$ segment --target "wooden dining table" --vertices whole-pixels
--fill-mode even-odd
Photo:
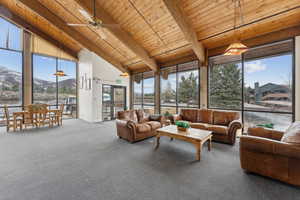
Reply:
[[[17,122],[18,118],[22,118],[22,124],[20,125],[20,129],[21,131],[23,127],[22,126],[23,122],[24,124],[25,119],[25,115],[30,113],[29,112],[29,111],[24,110],[22,111],[13,112],[13,119],[14,123],[13,130],[16,131],[18,123],[17,125]],[[59,116],[60,109],[51,109],[47,110],[47,113],[52,113],[56,115],[54,116]],[[56,120],[59,121],[59,119]]]

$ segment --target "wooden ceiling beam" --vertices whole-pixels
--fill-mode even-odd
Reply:
[[[80,44],[89,50],[94,52],[98,55],[117,68],[121,71],[124,72],[128,72],[130,71],[126,68],[119,62],[111,56],[109,55],[100,48],[95,45],[94,42],[88,39],[83,35],[77,31],[72,27],[68,26],[67,25],[62,19],[53,13],[47,8],[37,1],[35,0],[20,0],[18,1],[24,4],[24,5],[39,15],[47,20],[52,24],[65,33],[74,39]]]
[[[71,49],[65,45],[49,35],[41,30],[28,23],[15,13],[13,12],[3,5],[2,6],[9,11],[9,15],[8,13],[0,13],[0,16],[2,16],[8,20],[22,27],[32,33],[39,36],[40,37],[46,41],[59,48],[73,57],[77,59],[78,59],[78,52],[75,51]]]
[[[294,37],[300,35],[300,25],[298,26],[290,27],[288,28],[273,32],[257,36],[252,38],[244,39],[241,42],[249,47],[254,47],[260,45],[266,44],[277,41],[293,38]],[[218,55],[223,54],[226,49],[228,45],[224,45],[226,46],[223,46],[211,49],[208,50],[208,56],[214,56]],[[231,40],[227,41],[230,42],[230,41]]]
[[[191,26],[189,22],[189,21],[184,13],[178,5],[178,0],[163,0],[164,3],[168,10],[171,15],[172,16],[184,35],[187,41],[190,43],[193,50],[200,62],[203,63],[205,62],[205,52],[204,47],[201,42],[198,41],[197,35],[195,31]]]
[[[107,30],[112,34],[129,49],[134,53],[149,67],[154,71],[157,71],[158,67],[157,63],[156,62],[153,58],[151,58],[147,51],[138,43],[137,43],[131,35],[120,27],[106,27],[106,31]],[[97,18],[103,22],[101,23],[108,24],[117,24],[117,23],[97,2],[96,0],[96,18]],[[93,11],[93,7],[92,2],[91,0],[75,0],[81,7],[87,11],[92,15]]]

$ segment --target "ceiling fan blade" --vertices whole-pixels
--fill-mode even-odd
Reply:
[[[82,9],[77,10],[89,21],[95,21],[93,19],[88,12]]]
[[[97,29],[99,34],[102,39],[106,39],[107,37],[106,33],[104,32],[103,27],[102,29],[101,27]]]
[[[119,28],[122,27],[118,24],[101,24],[102,27],[107,28]]]
[[[3,17],[8,17],[8,18],[12,17],[12,13],[5,7],[4,6],[0,6],[0,15],[5,16]]]
[[[66,25],[71,26],[89,26],[89,24],[73,24],[69,23]]]

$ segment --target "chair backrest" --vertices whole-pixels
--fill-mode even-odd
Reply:
[[[9,112],[7,105],[6,105],[3,107],[4,111],[4,118],[6,121],[7,122],[8,122],[10,117]]]
[[[64,110],[64,104],[61,104],[59,109],[60,111],[60,115],[62,115]]]
[[[125,111],[119,111],[117,114],[117,119],[124,120],[131,120],[137,122],[138,120],[138,119],[137,115],[136,110],[127,110]]]

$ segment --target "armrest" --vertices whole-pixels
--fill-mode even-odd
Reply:
[[[260,137],[266,138],[274,140],[280,141],[284,133],[283,132],[274,130],[261,127],[251,127],[253,128],[248,128],[248,135]]]
[[[266,138],[253,136],[241,136],[240,141],[240,149],[242,150],[246,150],[259,153],[264,153],[287,157],[291,158],[300,159],[300,147],[286,143]]]
[[[116,119],[116,122],[117,126],[126,127],[131,128],[135,128],[136,126],[136,122],[135,122],[131,120],[124,120]]]
[[[230,122],[229,126],[227,127],[229,127],[229,131],[227,132],[231,133],[235,133],[237,130],[242,128],[243,126],[240,120],[232,120],[234,121]]]

